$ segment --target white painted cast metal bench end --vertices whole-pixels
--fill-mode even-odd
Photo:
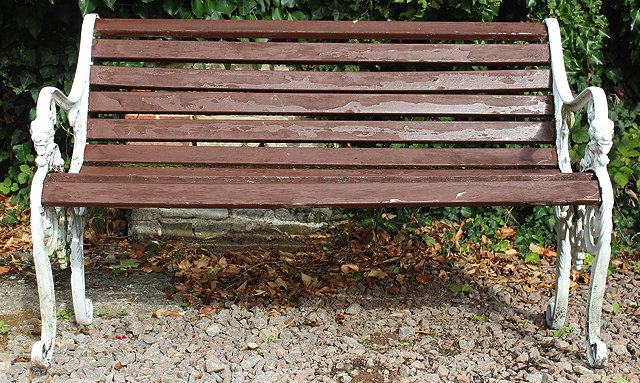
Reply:
[[[612,186],[606,167],[609,161],[607,154],[611,150],[614,124],[608,117],[608,108],[605,92],[599,87],[590,87],[574,97],[569,87],[564,64],[559,25],[556,19],[549,18],[545,20],[549,33],[556,125],[556,141],[559,165],[562,172],[572,172],[569,154],[569,135],[573,120],[573,112],[586,106],[590,139],[583,158],[580,163],[580,171],[593,171],[597,177],[601,191],[602,203],[598,206],[563,206],[555,208],[558,256],[557,260],[556,291],[549,303],[546,315],[547,324],[552,328],[557,329],[562,327],[566,320],[571,268],[572,264],[577,270],[581,269],[586,252],[594,256],[594,261],[591,270],[590,291],[587,308],[587,326],[586,349],[589,364],[593,367],[600,368],[606,364],[608,357],[607,347],[600,337],[602,305],[611,251],[612,213],[614,199]]]
[[[93,38],[93,28],[97,15],[89,14],[84,19],[82,30],[78,61],[74,81],[69,95],[65,96],[63,92],[53,87],[43,88],[39,94],[36,110],[36,118],[31,124],[31,133],[37,155],[36,160],[37,169],[32,184],[30,198],[33,252],[39,296],[42,326],[40,341],[35,342],[31,352],[32,366],[46,368],[50,364],[54,348],[56,332],[56,313],[54,287],[50,260],[53,255],[64,263],[69,255],[72,271],[71,279],[75,320],[80,324],[90,324],[93,319],[93,305],[91,300],[85,298],[85,290],[83,254],[84,208],[68,208],[46,207],[41,204],[43,184],[48,171],[63,172],[64,163],[59,148],[54,141],[55,127],[58,106],[67,110],[70,124],[73,128],[74,145],[69,173],[78,173],[83,163],[84,149],[86,142],[90,65],[91,61],[91,46]]]

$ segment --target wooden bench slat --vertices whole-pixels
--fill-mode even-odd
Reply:
[[[550,61],[549,44],[392,44],[346,43],[230,42],[208,41],[126,40],[96,39],[93,44],[92,56],[94,59],[132,61],[212,62],[223,63],[280,63],[293,64],[312,63],[335,64],[357,63],[366,64],[440,64],[463,65],[548,65]]]
[[[196,114],[266,114],[303,115],[314,114],[321,115],[342,114],[429,115],[449,116],[456,115],[502,115],[528,117],[552,116],[553,112],[553,98],[549,95],[510,95],[410,94],[378,94],[334,93],[313,94],[307,93],[261,93],[227,92],[104,92],[92,91],[89,97],[89,112],[106,113],[173,113]]]
[[[195,177],[213,178],[224,177],[255,177],[271,178],[286,177],[290,178],[301,177],[376,177],[385,176],[408,177],[452,177],[456,178],[474,176],[517,177],[525,176],[538,177],[563,177],[567,175],[556,168],[525,168],[515,169],[511,168],[499,169],[452,169],[380,168],[376,169],[323,168],[238,168],[184,167],[132,166],[98,166],[84,165],[81,169],[79,174],[88,176],[141,177],[150,176],[179,178],[184,177],[190,178]],[[579,173],[568,173],[574,180],[591,180],[595,176],[590,172],[581,172]],[[50,177],[66,177],[64,173],[51,173]]]
[[[212,183],[226,184],[239,183],[350,183],[393,182],[397,183],[420,182],[461,182],[482,181],[486,182],[501,181],[529,181],[533,182],[595,180],[593,173],[571,173],[549,172],[526,173],[519,169],[478,169],[485,172],[479,172],[475,169],[422,169],[418,172],[413,169],[413,173],[402,171],[406,169],[382,169],[376,172],[371,169],[366,173],[355,171],[359,169],[292,169],[235,169],[227,174],[217,174],[213,172],[196,175],[186,172],[176,171],[172,174],[151,174],[145,171],[154,167],[147,168],[135,167],[136,171],[112,172],[118,167],[94,167],[93,174],[89,174],[85,171],[79,174],[61,173],[53,173],[48,176],[47,181],[52,182],[100,183],[104,182],[121,183],[167,184],[182,183],[189,184]],[[210,169],[206,170],[230,170],[222,168]],[[96,172],[100,168],[109,168],[100,172]],[[280,174],[268,171],[277,170]],[[322,170],[326,172],[317,172]]]
[[[308,148],[280,147],[162,146],[164,147],[140,145],[93,145],[87,145],[85,152],[85,161],[99,163],[137,163],[160,164],[211,165],[244,166],[311,166],[344,167],[479,167],[497,168],[512,167],[554,167],[558,165],[555,148],[427,148],[423,149],[403,148],[334,148],[312,147]]]
[[[431,92],[513,91],[526,91],[549,90],[551,86],[550,70],[543,69],[430,72],[339,72],[293,71],[215,70],[167,68],[100,66],[91,67],[91,85],[143,89],[231,90],[244,91],[361,92],[402,92],[406,93]]]
[[[543,23],[488,22],[401,22],[379,21],[290,21],[262,20],[258,21],[246,20],[218,20],[102,19],[98,19],[95,24],[95,32],[100,36],[141,37],[160,36],[190,38],[243,38],[310,39],[390,39],[413,40],[502,40],[539,41],[547,37],[547,29]]]
[[[226,184],[156,184],[152,187],[143,183],[106,183],[46,182],[43,192],[43,204],[53,206],[121,207],[126,208],[157,207],[244,208],[319,207],[416,207],[439,206],[496,206],[593,204],[601,202],[597,181],[562,181],[538,182],[524,181],[494,181],[402,183],[334,183],[330,184],[306,183],[252,184],[248,183]]]
[[[555,139],[555,125],[553,121],[343,121],[321,120],[229,120],[141,119],[102,119],[90,118],[88,122],[88,138],[93,140],[130,141],[180,141],[259,142],[399,142],[437,142],[553,143]]]

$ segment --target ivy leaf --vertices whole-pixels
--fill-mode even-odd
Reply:
[[[179,2],[175,0],[164,0],[163,6],[163,10],[169,15],[173,17],[178,13],[180,6],[180,2]]]
[[[25,184],[28,180],[28,175],[24,173],[19,173],[21,174],[18,174],[17,180],[19,184]]]
[[[280,5],[281,7],[294,8],[296,5],[296,0],[280,0]]]
[[[622,187],[626,186],[629,181],[629,179],[628,175],[623,172],[616,172],[614,176],[614,180],[616,184],[620,187]]]
[[[96,7],[95,0],[78,0],[78,4],[82,14],[85,15],[93,11]]]
[[[472,290],[471,286],[467,283],[463,283],[465,284],[455,284],[449,287],[450,291],[454,292],[468,292]]]
[[[635,30],[638,25],[640,25],[640,8],[636,8],[631,10],[630,14],[631,18],[631,23],[630,28],[632,31]]]
[[[612,311],[614,315],[616,315],[621,311],[621,307],[619,303],[618,302],[614,302],[612,306]]]
[[[205,11],[205,9],[203,0],[192,0],[191,7],[192,7],[192,11],[196,17],[197,18],[203,18]]]
[[[272,12],[272,20],[284,20],[285,18],[285,16],[283,12],[280,8],[274,8]]]
[[[113,7],[116,1],[117,0],[103,0],[104,4],[112,10],[113,10]]]
[[[426,233],[422,235],[422,238],[424,241],[428,246],[432,246],[436,244],[436,240],[431,236],[428,234]]]
[[[218,1],[210,0],[206,0],[206,3],[210,3],[212,5],[207,7],[208,9],[217,11],[225,15],[230,16],[236,8],[236,4],[229,0],[216,0]],[[254,7],[255,9],[255,4]]]
[[[531,252],[525,256],[525,262],[530,263],[538,264],[541,261],[539,253]]]
[[[245,16],[252,12],[255,8],[256,8],[257,4],[255,0],[240,0],[238,4],[238,11],[241,15]]]
[[[574,126],[571,135],[571,139],[576,143],[585,143],[589,141],[589,137],[588,128],[585,126],[580,125],[582,126]]]
[[[28,157],[30,153],[30,143],[25,142],[27,143],[18,144],[13,146],[13,153],[14,153],[17,160],[24,163],[24,162],[28,162]]]
[[[307,19],[306,15],[302,12],[300,11],[295,11],[287,14],[287,20],[305,20]]]

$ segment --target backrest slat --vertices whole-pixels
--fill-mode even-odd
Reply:
[[[378,21],[289,21],[263,20],[258,21],[246,20],[207,20],[97,19],[95,26],[96,33],[101,36],[136,37],[214,38],[334,39],[388,39],[411,40],[453,40],[540,41],[547,38],[547,30],[544,23],[474,22],[400,22]]]
[[[548,44],[383,44],[361,43],[310,43],[288,42],[231,42],[207,41],[143,40],[127,40],[99,39],[93,43],[93,59],[131,61],[177,62],[262,63],[276,63],[299,64],[319,63],[328,64],[425,64],[480,65],[547,65],[551,62]]]
[[[366,142],[425,143],[429,142],[450,143],[463,141],[473,143],[553,143],[555,139],[555,124],[551,121],[351,121],[319,120],[241,120],[169,119],[99,119],[93,118],[88,120],[88,135],[91,139],[105,141],[118,141],[125,137],[130,141],[165,141],[218,142],[290,142],[313,143],[334,142],[339,143]]]
[[[362,72],[281,71],[267,71],[245,70],[241,71],[198,69],[132,67],[99,66],[91,68],[91,81],[94,86],[146,89],[226,90],[232,91],[337,92],[397,92],[410,93],[433,92],[504,92],[549,90],[551,83],[550,70],[544,69],[465,71]]]
[[[524,117],[536,117],[551,116],[553,112],[553,100],[551,96],[526,95],[488,95],[444,94],[440,95],[422,94],[360,94],[338,93],[334,94],[284,93],[204,92],[105,92],[93,91],[90,96],[90,111],[98,113],[135,113],[254,114],[285,115],[332,115],[341,114],[358,115],[437,115],[441,116],[468,115],[488,116],[493,115],[506,115]]]

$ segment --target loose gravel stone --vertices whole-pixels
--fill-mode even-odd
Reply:
[[[403,326],[398,329],[398,335],[401,340],[405,340],[410,338],[416,335],[416,329],[412,327],[408,326]]]
[[[590,369],[581,365],[578,364],[573,366],[573,370],[576,374],[583,375],[589,375],[592,373]]]
[[[207,372],[219,372],[225,369],[226,365],[219,359],[215,356],[211,355],[206,357],[205,366]]]
[[[460,339],[458,343],[461,349],[466,350],[471,350],[475,347],[475,343],[473,339]]]
[[[526,375],[525,378],[528,383],[542,383],[543,381],[543,375],[539,373],[530,373]]]
[[[208,326],[205,331],[208,336],[213,338],[221,332],[221,326],[215,323]]]
[[[345,309],[345,313],[349,314],[350,315],[355,315],[359,314],[362,310],[362,306],[358,303],[352,303]]]

